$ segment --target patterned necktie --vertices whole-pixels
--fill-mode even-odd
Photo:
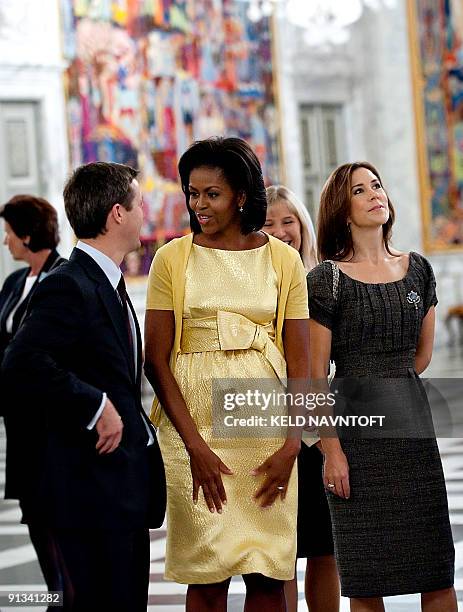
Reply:
[[[124,314],[130,349],[131,360],[133,364],[134,348],[134,342],[132,332],[131,324],[128,309],[127,298],[127,294],[126,287],[123,275],[122,274],[120,280],[117,286],[117,291]]]

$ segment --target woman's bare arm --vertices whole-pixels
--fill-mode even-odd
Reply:
[[[146,377],[152,385],[158,398],[166,413],[182,439],[188,451],[198,445],[202,440],[186,405],[177,383],[170,369],[169,362],[175,334],[175,323],[173,310],[147,310],[145,320],[145,360],[144,367]]]
[[[428,311],[423,320],[415,356],[415,369],[418,374],[421,374],[427,367],[431,361],[434,341],[435,317],[435,307],[431,306]]]
[[[341,497],[348,498],[350,494],[350,489],[347,460],[342,449],[339,439],[334,431],[325,436],[320,430],[322,447],[325,455],[324,478],[325,488],[329,484],[334,484],[335,488],[328,489]],[[326,394],[329,390],[327,380],[327,375],[331,350],[332,334],[331,330],[310,318],[310,351],[312,374],[312,379],[317,389]],[[317,388],[323,383],[323,388]]]
[[[226,502],[226,495],[222,480],[221,473],[232,474],[231,470],[211,450],[200,435],[187,407],[176,380],[170,369],[169,361],[175,334],[175,322],[173,310],[147,310],[145,320],[145,374],[152,385],[163,408],[182,439],[189,454],[193,480],[193,501],[197,503],[199,487],[203,488],[204,497],[211,512],[215,509],[221,513],[222,504]]]
[[[255,470],[254,474],[265,474],[265,480],[254,496],[259,499],[262,507],[271,506],[279,495],[283,500],[286,495],[286,489],[295,460],[300,450],[301,440],[301,431],[297,432],[296,427],[290,427],[288,435],[282,447],[272,455]],[[287,371],[288,387],[286,393],[307,393],[310,376],[309,335],[308,319],[288,319],[284,321],[283,338]]]

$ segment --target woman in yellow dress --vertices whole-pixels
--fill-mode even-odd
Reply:
[[[146,350],[145,370],[159,401],[154,406],[152,420],[159,425],[159,439],[165,464],[168,489],[166,579],[188,584],[186,609],[190,612],[226,610],[229,581],[233,575],[242,575],[246,585],[246,611],[285,611],[284,581],[293,578],[296,549],[297,475],[294,468],[301,441],[281,427],[266,438],[258,426],[250,433],[236,430],[224,434],[213,427],[224,416],[223,407],[212,405],[214,382],[227,379],[232,388],[237,379],[245,379],[250,389],[265,378],[277,386],[286,380],[309,378],[307,294],[304,269],[296,250],[261,231],[266,215],[266,196],[260,163],[248,144],[237,138],[214,138],[194,143],[180,158],[179,171],[193,232],[158,249],[150,269],[145,326]]]

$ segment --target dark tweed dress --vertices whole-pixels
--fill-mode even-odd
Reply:
[[[342,595],[348,597],[377,597],[431,591],[452,587],[454,578],[454,550],[449,520],[445,483],[437,444],[434,438],[397,438],[377,439],[357,438],[340,440],[350,467],[351,498],[346,500],[327,493],[332,519],[336,558],[341,580]],[[401,281],[375,284],[356,281],[340,271],[337,300],[333,295],[333,271],[330,262],[324,262],[309,272],[308,279],[310,317],[332,330],[332,358],[336,363],[336,377],[409,378],[415,386],[424,421],[429,418],[429,408],[421,382],[414,370],[414,358],[423,318],[431,306],[437,304],[434,276],[430,265],[424,257],[412,251],[407,275]],[[400,403],[401,397],[391,397],[392,403]],[[401,410],[406,413],[408,405],[402,401]]]

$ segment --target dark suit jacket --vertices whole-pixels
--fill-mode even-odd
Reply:
[[[30,271],[30,267],[22,268],[10,274],[5,280],[0,292],[0,363],[2,359],[4,352],[12,337],[16,332],[24,318],[28,304],[38,284],[50,270],[56,267],[65,261],[55,249],[50,254],[38,275],[37,279],[26,298],[18,307],[13,317],[12,332],[7,332],[6,326],[7,320],[12,311],[20,299],[22,295],[26,280]]]
[[[23,268],[14,272],[7,277],[0,292],[0,364],[7,346],[25,318],[27,307],[38,285],[50,271],[65,261],[55,249],[49,255],[28,294],[15,311],[12,322],[12,328],[10,332],[7,331],[7,320],[21,298],[30,268]],[[17,498],[14,475],[16,470],[16,466],[23,461],[25,439],[22,415],[14,412],[6,394],[6,389],[2,387],[0,376],[0,413],[4,418],[7,433],[6,450],[6,471],[5,498]]]
[[[123,312],[116,293],[104,273],[94,260],[81,250],[74,249],[69,262],[62,265],[40,283],[31,301],[27,317],[6,351],[2,369],[8,392],[17,414],[22,414],[23,428],[27,439],[22,464],[17,466],[14,477],[19,498],[27,510],[26,520],[63,528],[93,527],[98,528],[127,529],[145,526],[158,527],[162,524],[165,510],[165,483],[163,465],[154,430],[142,409],[140,388],[141,372],[141,338],[137,323],[138,361],[134,370]],[[86,429],[101,404],[102,392],[106,392],[121,416],[124,426],[121,444],[112,454],[99,455],[95,448],[98,437],[96,431]],[[152,429],[155,443],[147,448],[148,436],[145,423]],[[135,321],[135,312],[129,302]]]

